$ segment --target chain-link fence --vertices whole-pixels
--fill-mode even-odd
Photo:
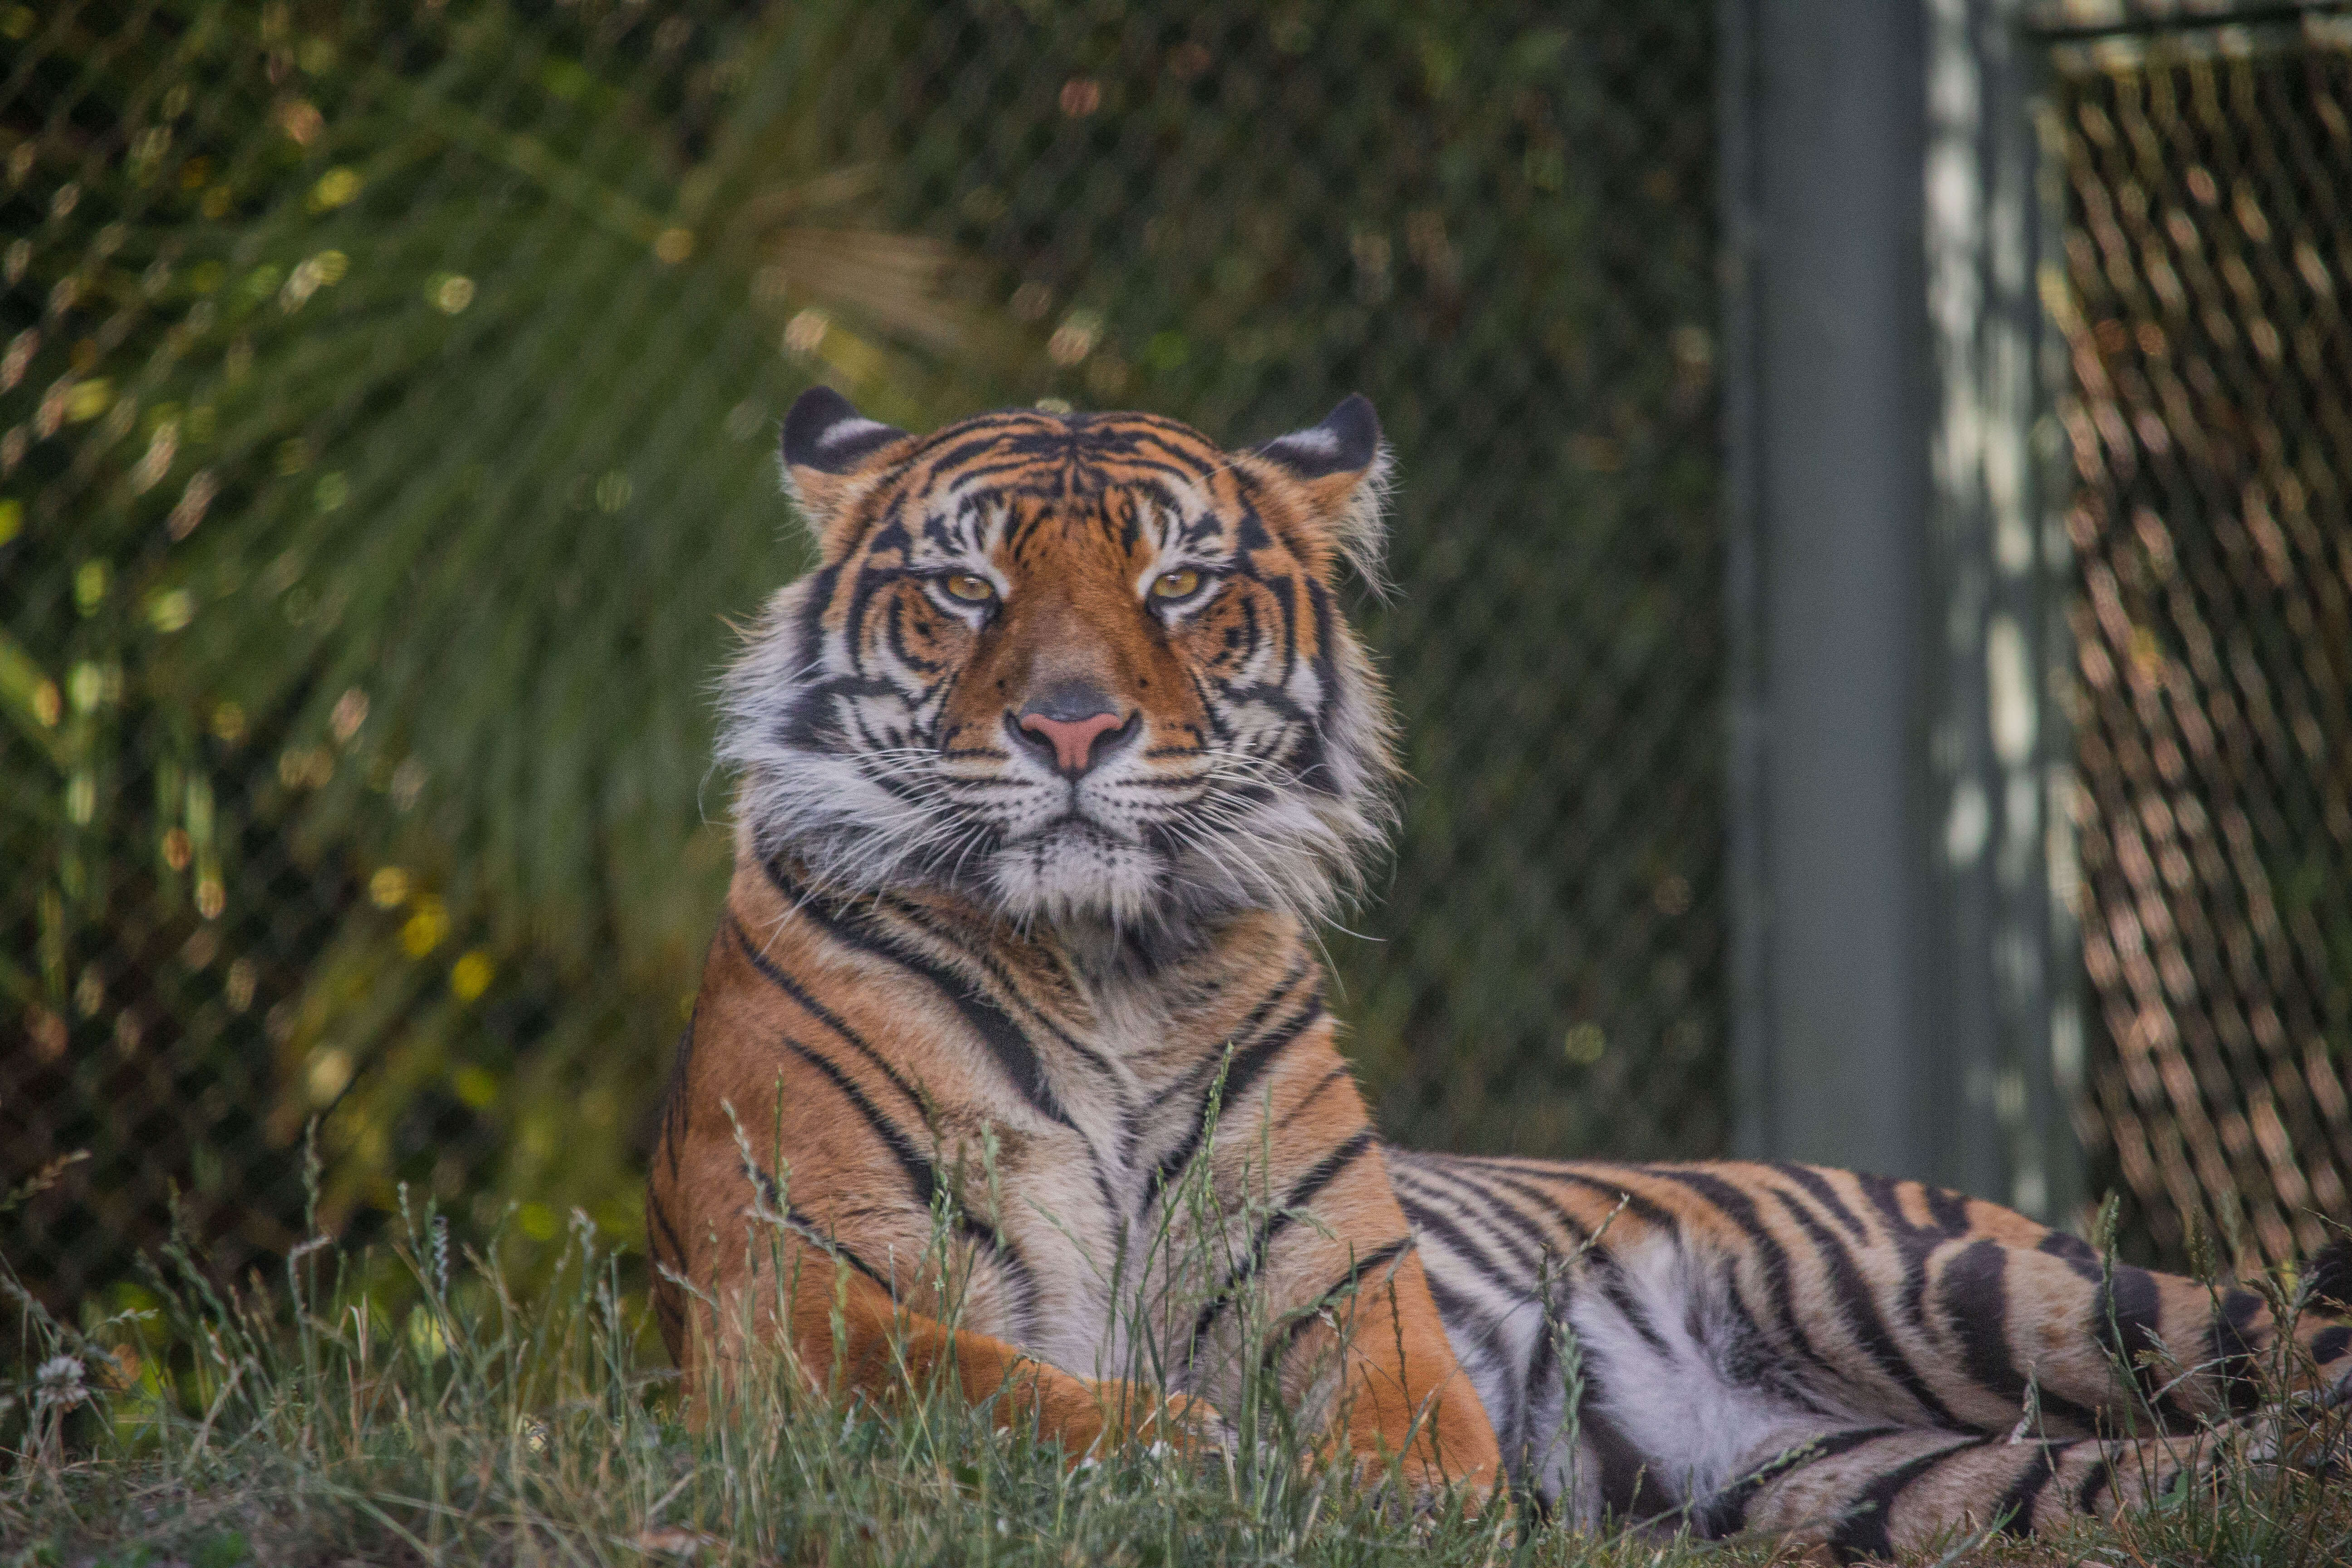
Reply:
[[[0,1186],[41,1188],[0,1218],[0,1253],[46,1297],[63,1301],[119,1278],[174,1205],[231,1267],[299,1234],[303,1130],[316,1116],[327,1223],[363,1227],[404,1183],[547,1237],[571,1205],[631,1233],[645,1120],[724,880],[724,782],[708,777],[709,681],[739,617],[802,566],[771,466],[777,415],[814,378],[914,427],[1010,401],[1153,408],[1238,444],[1310,422],[1349,389],[1373,395],[1401,459],[1392,603],[1359,605],[1395,682],[1414,784],[1398,857],[1335,948],[1357,1056],[1395,1133],[1464,1147],[1697,1154],[1722,1146],[1712,16],[1689,2],[1195,5],[881,0],[425,0],[420,4],[123,2],[0,7]]]
[[[2075,713],[2083,922],[2093,1016],[2103,1025],[2084,1121],[2100,1184],[2124,1192],[2135,1228],[2178,1258],[2192,1226],[2276,1260],[2324,1239],[2322,1218],[2352,1219],[2352,23],[2336,5],[2294,16],[2247,6],[2249,26],[2119,28],[2059,47],[2050,88],[2051,152],[2064,176],[2062,279],[2045,291],[2069,351],[2073,383],[2058,405],[2077,482],[2067,520],[2083,575],[2074,624],[2081,675]]]

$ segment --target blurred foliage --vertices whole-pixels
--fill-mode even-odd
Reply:
[[[1394,677],[1415,784],[1394,872],[1334,946],[1357,1051],[1391,1131],[1462,1147],[1693,1154],[1721,1146],[1713,293],[1712,10],[1683,4],[921,5],[898,0],[226,5],[155,0],[0,10],[0,1184],[75,1148],[92,1153],[21,1209],[0,1247],[54,1300],[110,1279],[161,1226],[173,1188],[232,1268],[299,1235],[296,1146],[319,1115],[329,1224],[374,1223],[404,1181],[553,1238],[571,1206],[634,1235],[644,1131],[726,875],[725,782],[708,773],[709,685],[740,618],[804,563],[772,476],[775,417],[815,377],[910,427],[1037,398],[1175,413],[1236,444],[1308,422],[1349,389],[1371,393],[1402,458],[1393,602],[1359,606]]]

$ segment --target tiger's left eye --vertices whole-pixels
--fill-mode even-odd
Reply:
[[[949,575],[943,581],[943,586],[950,596],[961,601],[976,604],[984,603],[994,597],[995,588],[988,580],[976,574],[957,574]]]
[[[1202,574],[1197,569],[1184,568],[1163,574],[1151,584],[1150,592],[1152,597],[1163,600],[1180,600],[1190,596],[1197,591],[1201,584]]]

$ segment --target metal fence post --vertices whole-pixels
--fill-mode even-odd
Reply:
[[[1830,0],[1727,0],[1724,12],[1729,572],[1736,1147],[1751,1155],[1813,1160],[1941,1181],[2049,1213],[2070,1178],[2047,1071],[2053,994],[2043,781],[2056,736],[2041,700],[2042,610],[2053,579],[2036,529],[2026,431],[2033,403],[2032,163],[2004,0],[1928,0],[1919,7]]]

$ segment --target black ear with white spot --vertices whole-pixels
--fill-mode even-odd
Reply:
[[[877,449],[904,437],[906,432],[863,416],[838,391],[819,384],[801,394],[786,414],[782,429],[781,456],[787,468],[833,475],[848,472]]]
[[[1380,425],[1371,402],[1361,394],[1353,394],[1342,401],[1318,425],[1280,437],[1258,447],[1257,454],[1280,465],[1297,479],[1314,480],[1342,473],[1357,474],[1371,467],[1380,454]]]
[[[908,448],[898,445],[910,440],[906,432],[863,416],[842,395],[821,384],[799,395],[783,418],[780,445],[783,476],[787,489],[824,550],[831,551],[845,538],[837,525],[856,513],[856,503]]]
[[[1320,535],[1333,551],[1377,590],[1381,586],[1381,560],[1383,540],[1381,514],[1389,486],[1390,458],[1381,442],[1379,421],[1370,399],[1358,393],[1344,399],[1317,426],[1284,436],[1258,447],[1251,456],[1281,478],[1311,531]]]

